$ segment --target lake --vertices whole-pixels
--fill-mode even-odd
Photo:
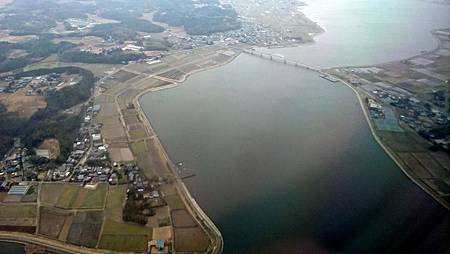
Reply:
[[[377,144],[371,134],[356,97],[347,86],[331,83],[310,72],[245,55],[241,55],[230,64],[210,71],[195,74],[179,87],[145,94],[140,101],[160,139],[174,161],[183,161],[187,167],[195,170],[196,176],[186,181],[187,186],[200,205],[221,230],[225,243],[224,253],[419,253],[431,250],[435,253],[448,252],[450,213],[409,180]],[[323,67],[368,64],[400,59],[437,46],[429,30],[450,25],[448,7],[412,0],[385,1],[349,0],[329,1],[307,1],[310,5],[304,8],[305,13],[325,28],[326,32],[316,38],[318,43],[295,48],[269,50],[315,66]]]
[[[9,254],[25,254],[24,245],[16,243],[4,242],[0,241],[0,253]]]

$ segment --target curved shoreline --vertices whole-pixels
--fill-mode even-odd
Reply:
[[[142,108],[140,101],[141,97],[147,93],[160,91],[173,88],[178,87],[180,83],[184,83],[190,76],[196,73],[205,71],[223,66],[231,62],[241,54],[233,50],[236,54],[228,60],[222,63],[205,68],[201,68],[187,73],[181,79],[166,86],[146,89],[135,96],[133,103],[145,127],[149,133],[153,133],[155,134],[153,138],[156,142],[159,149],[168,165],[171,172],[174,175],[176,183],[176,188],[187,208],[197,222],[208,235],[212,244],[212,249],[207,253],[220,254],[223,252],[224,244],[223,236],[218,228],[197,203],[182,180],[178,177],[175,170],[176,166],[170,158],[169,154],[166,150],[158,137],[157,133],[150,123],[150,116],[147,115]]]
[[[346,81],[332,74],[327,72],[327,69],[322,69],[321,71],[334,77],[347,86],[354,92],[359,102],[360,106],[368,125],[370,131],[373,137],[378,144],[384,151],[394,162],[403,173],[416,185],[424,191],[446,209],[450,210],[450,207],[433,193],[421,184],[406,170],[404,166],[394,154],[381,140],[377,134],[364,103],[362,96],[358,90]],[[240,54],[237,54],[228,61],[221,64],[187,73],[182,79],[172,84],[163,87],[146,90],[137,95],[134,101],[138,107],[140,115],[144,116],[149,127],[156,136],[156,132],[152,127],[148,116],[144,113],[139,102],[140,98],[147,93],[160,91],[177,87],[179,83],[185,82],[189,76],[199,72],[210,70],[227,64],[233,61]],[[181,180],[177,179],[177,188],[179,187],[185,196],[185,202],[189,203],[190,202],[198,215],[201,215],[200,218],[204,218],[204,220],[220,240],[219,248],[214,250],[219,251],[214,253],[222,253],[223,247],[223,238],[219,230],[206,214],[205,214],[201,208],[190,194],[185,184]],[[167,160],[173,165],[174,165],[160,141],[158,137],[156,137],[157,141],[163,152]],[[438,50],[442,42],[438,39],[439,42],[437,47],[428,52],[433,52]],[[432,34],[436,36],[434,32],[440,29],[436,29],[431,31]],[[176,174],[171,166],[172,173],[176,176]],[[405,59],[409,59],[418,56],[416,55]],[[394,60],[389,62],[395,62]],[[383,63],[389,63],[388,61]],[[399,61],[404,59],[400,59]]]
[[[104,254],[113,253],[115,252],[105,250],[97,249],[92,249],[78,246],[69,244],[55,240],[47,238],[29,234],[17,232],[4,231],[0,231],[0,241],[6,242],[10,242],[24,245],[31,244],[37,245],[43,247],[52,251],[55,251],[59,253],[70,254]]]
[[[362,110],[368,124],[373,137],[385,152],[395,163],[408,178],[416,185],[424,191],[429,195],[441,205],[448,210],[450,210],[450,205],[444,201],[434,193],[417,181],[406,169],[404,165],[394,154],[395,152],[385,145],[377,134],[369,115],[361,94],[357,89],[346,81],[328,72],[327,70],[336,68],[329,68],[327,69],[321,70],[329,75],[334,77],[347,86],[354,92],[357,97]],[[438,41],[438,46],[426,53],[419,54],[407,58],[389,62],[381,63],[382,64],[392,63],[405,60],[409,60],[421,55],[429,53],[433,53],[439,50],[443,42],[438,37],[436,34],[437,31],[444,29],[444,28],[439,29],[435,29],[429,32],[433,35],[432,37]],[[359,67],[370,67],[379,65],[381,64],[373,64],[375,65],[355,66],[348,66],[344,68]],[[337,67],[338,68],[342,67]]]
[[[401,170],[410,180],[424,191],[446,209],[450,210],[450,206],[445,203],[433,193],[418,182],[416,180],[405,168],[399,160],[388,147],[384,144],[376,133],[375,127],[374,127],[372,122],[369,116],[360,92],[357,91],[356,88],[347,82],[331,74],[328,74],[336,78],[341,82],[350,88],[355,94],[358,99],[360,105],[373,137],[385,152],[395,163]]]
[[[176,182],[175,186],[183,201],[192,216],[209,236],[211,240],[213,249],[212,248],[211,253],[216,254],[222,253],[223,247],[223,238],[219,230],[207,215],[203,211],[191,195],[184,183],[177,175],[174,169],[175,165],[169,156],[157,135],[151,124],[149,119],[143,110],[141,105],[139,101],[141,96],[151,91],[151,89],[145,90],[138,94],[133,100],[133,104],[135,104],[135,107],[138,112],[139,116],[143,121],[143,123],[149,133],[154,133],[155,135],[152,139],[156,141],[158,147],[170,169],[171,173],[174,177]],[[173,86],[164,89],[169,89],[175,87]],[[163,90],[161,89],[156,91]]]

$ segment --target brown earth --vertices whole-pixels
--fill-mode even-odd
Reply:
[[[174,229],[175,251],[180,252],[187,252],[202,253],[207,250],[209,245],[209,241],[208,237],[200,227],[192,227],[188,228],[180,228]]]
[[[50,160],[51,159],[55,159],[59,156],[60,152],[60,145],[58,140],[54,138],[50,138],[50,139],[43,140],[45,141],[37,148],[41,149],[45,149],[49,151]]]
[[[30,40],[34,38],[36,38],[36,36],[32,35],[17,36],[9,35],[4,33],[0,33],[0,41],[8,42],[11,43],[15,43],[22,42]],[[0,0],[0,9],[2,6],[2,2],[5,0]]]
[[[0,103],[6,106],[8,112],[14,112],[18,113],[21,117],[30,117],[36,112],[40,109],[45,108],[47,104],[43,97],[39,96],[27,96],[24,90],[21,90],[13,94],[4,94],[0,95]]]

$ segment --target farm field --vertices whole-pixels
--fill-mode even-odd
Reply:
[[[105,213],[106,218],[111,219],[117,221],[122,221],[122,211],[126,196],[127,185],[119,185],[117,186],[111,186],[108,190],[108,195],[106,204]]]
[[[406,132],[401,133],[399,132],[377,131],[377,133],[380,137],[380,139],[392,149],[398,152],[425,152],[424,147],[428,147],[424,143],[424,141],[419,139],[417,136]]]
[[[65,184],[63,192],[60,195],[56,204],[56,207],[67,209],[103,209],[105,202],[106,193],[108,188],[107,184],[99,184],[95,190],[91,190],[86,188],[81,187],[78,185],[69,184]]]
[[[153,229],[149,227],[142,226],[135,224],[122,223],[107,219],[105,222],[99,244],[99,248],[117,251],[127,251],[142,252],[146,250],[147,246],[147,242],[151,239],[152,235]]]
[[[133,153],[137,159],[137,165],[142,169],[144,173],[147,177],[151,177],[155,175],[155,174],[153,170],[152,163],[150,160],[149,151],[146,145],[145,141],[138,141],[136,142],[132,142],[131,145],[131,149]]]
[[[70,226],[72,219],[73,213],[62,209],[46,207],[40,207],[39,229],[38,233],[47,237],[54,239],[59,239],[62,231],[64,227]]]
[[[207,236],[204,232],[200,227],[192,227],[188,228],[174,228],[175,248],[176,252],[188,252],[201,253],[205,252],[208,248],[209,244],[209,240]]]
[[[59,197],[63,191],[64,189],[65,184],[59,183],[42,183],[40,189],[40,202],[50,205],[54,206],[57,202]]]
[[[185,206],[180,197],[176,194],[174,195],[172,195],[164,197],[164,200],[167,202],[169,206],[172,210],[183,209],[185,208]]]
[[[74,66],[90,70],[92,72],[97,76],[104,76],[106,72],[112,71],[122,67],[124,65],[114,64],[95,64],[85,63],[65,62],[61,62],[56,54],[54,54],[41,61],[31,64],[24,68],[25,71],[36,69],[47,68],[54,68],[59,67]]]
[[[0,219],[9,218],[34,218],[36,215],[37,210],[36,205],[19,205],[13,204],[15,205],[11,205],[7,204],[9,205],[4,205],[0,206]]]
[[[148,221],[147,226],[154,227],[155,229],[160,227],[164,227],[170,225],[171,225],[171,221],[169,208],[166,206],[162,206],[164,207],[159,207],[155,208],[155,215],[148,218]]]
[[[195,227],[196,225],[189,213],[184,209],[179,209],[175,210],[172,210],[171,215],[172,213],[173,226],[176,227],[180,228],[183,227]]]
[[[31,205],[5,204],[0,206],[0,226],[22,226],[26,227],[31,226],[35,226],[36,221],[37,208],[35,204]]]
[[[120,70],[120,71],[113,75],[118,82],[124,82],[136,76],[137,76],[137,74],[125,71],[124,70]]]
[[[93,248],[96,247],[100,233],[103,220],[103,212],[99,212],[80,212],[75,215],[71,224],[67,238],[67,241],[72,244]]]
[[[47,104],[44,98],[40,96],[27,96],[25,90],[21,90],[13,94],[4,94],[0,95],[0,103],[4,104],[9,112],[15,112],[20,116],[28,118],[32,116],[36,112],[40,109],[46,108]]]

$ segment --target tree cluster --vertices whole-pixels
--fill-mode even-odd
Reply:
[[[63,67],[51,69],[39,69],[20,73],[15,75],[15,78],[30,76],[36,76],[54,73],[78,74],[83,78],[75,85],[63,88],[57,91],[50,92],[46,95],[47,107],[38,111],[28,119],[18,116],[16,113],[6,112],[3,105],[0,106],[0,156],[4,155],[12,145],[12,139],[15,137],[21,137],[26,147],[31,148],[37,146],[48,138],[57,138],[60,144],[60,155],[57,161],[62,162],[66,160],[71,151],[73,142],[77,134],[81,124],[81,119],[80,115],[69,115],[60,111],[67,109],[83,102],[89,99],[93,85],[96,80],[93,74],[89,71],[76,67]]]

